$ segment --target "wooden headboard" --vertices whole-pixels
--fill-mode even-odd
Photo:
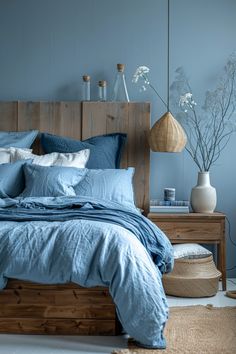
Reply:
[[[147,134],[150,128],[150,103],[144,103],[103,102],[22,102],[13,101],[15,102],[0,102],[0,131],[19,131],[36,129],[42,132],[47,132],[58,135],[65,136],[77,139],[85,139],[92,136],[117,132],[122,132],[128,135],[127,143],[124,151],[122,157],[121,167],[125,168],[129,166],[135,167],[136,171],[134,179],[134,185],[136,200],[136,205],[147,213],[149,208],[149,185],[150,163],[150,152],[147,140]],[[36,144],[33,149],[38,153],[40,146]]]

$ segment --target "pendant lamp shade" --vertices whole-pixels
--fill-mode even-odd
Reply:
[[[185,133],[183,129],[176,119],[173,116],[170,112],[166,112],[153,126],[150,132],[149,139],[149,144],[152,151],[157,152],[181,152],[184,148],[187,142],[187,138]]]

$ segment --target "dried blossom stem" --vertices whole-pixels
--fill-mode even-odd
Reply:
[[[188,144],[186,149],[200,170],[201,171],[208,171],[215,164],[224,148],[226,147],[232,134],[236,131],[236,120],[234,116],[236,104],[236,56],[232,55],[226,63],[222,77],[219,79],[218,84],[215,90],[206,92],[205,102],[202,110],[199,109],[193,99],[192,91],[187,78],[182,68],[177,69],[177,80],[171,85],[172,99],[177,107],[177,100],[182,111],[179,115],[181,118],[181,122],[186,128],[188,139]]]

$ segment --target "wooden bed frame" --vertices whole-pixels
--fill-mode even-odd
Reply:
[[[58,135],[79,139],[85,139],[92,136],[117,132],[128,133],[127,143],[122,156],[121,167],[135,166],[136,170],[134,181],[134,187],[136,199],[136,205],[147,214],[149,206],[149,181],[150,157],[147,137],[150,127],[150,103],[96,102],[0,102],[0,131],[20,131],[33,129]],[[114,335],[119,333],[120,327],[116,315],[115,306],[107,288],[98,287],[94,288],[83,288],[75,284],[55,285],[46,285],[11,279],[5,289],[0,292],[0,333],[43,334],[68,334],[91,335]],[[34,144],[34,150],[37,154],[41,152],[39,141]]]

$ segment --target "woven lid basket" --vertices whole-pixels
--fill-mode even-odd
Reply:
[[[174,268],[172,272],[163,276],[163,284],[166,294],[169,295],[184,297],[205,297],[214,296],[218,290],[219,278],[221,277],[221,273],[217,269],[213,260],[212,254],[209,256],[204,258],[192,259],[175,259]]]

